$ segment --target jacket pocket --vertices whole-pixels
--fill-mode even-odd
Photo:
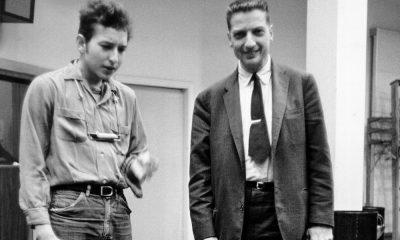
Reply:
[[[130,214],[132,211],[129,206],[127,202],[125,197],[123,196],[119,196],[118,198],[119,202],[124,208],[127,214]]]
[[[66,141],[77,142],[83,142],[87,140],[87,133],[85,117],[84,112],[74,110],[65,108],[59,108],[56,115],[56,120],[54,124],[56,136],[61,139]]]
[[[285,118],[288,119],[293,119],[300,118],[304,116],[304,108],[297,108],[295,109],[287,109],[285,113]]]

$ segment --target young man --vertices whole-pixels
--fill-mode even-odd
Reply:
[[[79,33],[76,40],[80,57],[65,67],[42,75],[33,80],[27,92],[22,110],[20,155],[21,171],[20,205],[27,217],[28,224],[32,226],[38,239],[108,239],[131,240],[130,210],[123,194],[123,189],[129,186],[139,198],[142,194],[140,184],[143,180],[151,176],[156,167],[156,163],[147,150],[147,143],[135,94],[132,89],[116,81],[112,77],[121,65],[123,55],[127,47],[131,33],[129,16],[120,4],[110,1],[95,0],[89,2],[80,12],[80,22]]]
[[[333,193],[331,165],[322,110],[316,83],[312,76],[275,63],[270,58],[270,44],[273,38],[272,25],[270,21],[266,0],[239,0],[230,4],[227,11],[228,37],[230,45],[239,61],[237,69],[230,75],[199,94],[196,100],[193,115],[189,190],[190,194],[190,209],[194,235],[196,240],[209,239],[230,240],[234,239],[251,240],[302,240],[308,236],[313,240],[331,240],[333,221]]]

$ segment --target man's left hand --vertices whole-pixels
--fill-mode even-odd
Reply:
[[[332,229],[331,227],[319,226],[313,226],[308,229],[308,235],[310,240],[333,240],[333,234]]]

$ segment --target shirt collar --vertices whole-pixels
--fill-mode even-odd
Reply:
[[[256,73],[259,78],[263,84],[267,85],[270,83],[271,63],[271,58],[269,54],[267,57],[268,59],[266,64]],[[238,76],[240,83],[244,85],[244,86],[248,86],[250,84],[251,76],[252,78],[252,73],[247,72],[243,67],[240,61],[238,63]]]
[[[73,60],[66,66],[64,73],[64,79],[67,80],[72,80],[74,79],[82,81],[83,79],[82,73],[81,72],[79,68],[78,61],[77,59]]]
[[[74,60],[72,60],[66,67],[64,71],[64,79],[67,80],[73,80],[75,79],[79,81],[83,81],[83,77],[80,69],[79,68],[78,61],[80,60],[76,59]],[[111,79],[104,81],[110,84],[111,90],[116,91],[117,91],[116,87],[114,83],[115,80],[114,77],[109,78]]]

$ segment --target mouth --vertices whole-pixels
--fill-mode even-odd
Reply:
[[[107,72],[111,72],[110,73],[115,71],[117,69],[115,67],[105,66],[103,66],[103,70],[104,68]]]
[[[260,51],[250,51],[242,53],[248,58],[253,58],[257,56],[259,52]]]

